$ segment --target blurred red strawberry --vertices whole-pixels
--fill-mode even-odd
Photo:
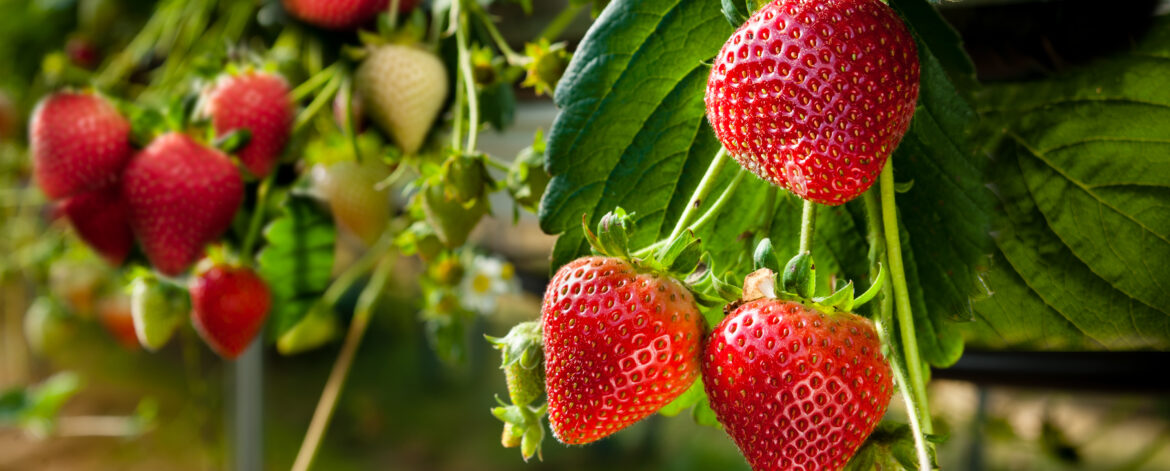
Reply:
[[[71,197],[61,202],[59,209],[63,215],[72,225],[82,240],[100,254],[112,265],[120,265],[133,247],[133,235],[130,227],[127,207],[121,195],[121,190],[116,184],[104,189],[94,190]]]
[[[113,183],[132,155],[130,140],[130,124],[111,104],[95,94],[86,92],[57,92],[43,99],[33,112],[30,127],[30,142],[35,178],[41,189],[52,199],[62,198],[88,190],[102,188]]]
[[[124,294],[103,299],[99,302],[98,311],[98,317],[100,322],[119,344],[128,350],[135,351],[140,348],[131,313],[129,297]]]
[[[201,257],[204,246],[218,238],[229,226],[243,198],[243,183],[236,168],[225,154],[203,145],[184,134],[172,132],[159,137],[133,158],[123,174],[122,194],[129,209],[131,226],[149,260],[163,274],[176,276]]]
[[[189,285],[192,308],[191,316],[192,322],[207,344],[225,359],[235,359],[246,349],[262,328],[270,307],[270,292],[264,281],[251,269],[223,264],[218,264],[192,278]]]
[[[294,16],[305,22],[322,28],[336,30],[352,30],[372,21],[379,13],[389,8],[390,0],[282,0],[285,9]],[[399,12],[405,12],[410,11],[418,4],[420,0],[399,0]]]
[[[238,75],[228,75],[221,77],[209,92],[208,112],[218,137],[238,129],[247,129],[251,134],[250,141],[236,154],[253,175],[261,178],[267,176],[276,165],[290,134],[294,112],[288,84],[283,77],[269,73],[249,71]]]

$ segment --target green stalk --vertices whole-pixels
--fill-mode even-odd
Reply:
[[[802,222],[799,246],[799,253],[811,252],[815,226],[816,203],[812,202],[808,200],[804,200],[802,210]]]
[[[336,63],[328,67],[313,75],[295,88],[291,93],[293,102],[299,102],[311,93],[315,91],[334,77],[338,65]]]
[[[466,90],[469,113],[468,133],[466,149],[469,152],[475,152],[477,145],[479,118],[478,98],[475,88],[474,78],[468,46],[467,35],[468,21],[464,15],[460,15],[456,29],[456,35],[460,73],[460,77]]]
[[[682,229],[679,234],[686,230],[697,231],[715,218],[731,199],[732,196],[742,181],[746,174],[744,170],[740,169],[736,175],[709,209],[694,222]],[[647,256],[668,243],[675,238],[672,237],[658,241],[636,252],[634,255],[638,257],[643,257]]]
[[[462,150],[463,126],[464,87],[458,86],[455,87],[455,93],[454,108],[455,112],[453,120],[452,140],[451,145],[452,149],[457,153]]]
[[[672,240],[680,235],[690,223],[701,205],[702,202],[714,188],[714,183],[722,169],[728,160],[728,153],[725,148],[721,147],[710,163],[706,172],[690,198],[687,205],[672,231],[666,240]]]
[[[873,279],[873,283],[882,283],[875,322],[879,338],[883,345],[888,346],[889,361],[894,379],[907,410],[909,424],[914,438],[916,454],[919,464],[919,471],[931,471],[929,444],[924,437],[922,418],[926,415],[925,404],[917,404],[906,372],[902,353],[896,346],[892,329],[894,304],[893,287],[888,279],[889,275],[885,273],[886,280]],[[886,240],[883,234],[881,206],[878,197],[878,189],[874,188],[863,195],[868,221],[868,231],[867,238],[870,245],[870,277],[874,277],[883,272],[878,266],[886,263]]]
[[[902,255],[893,176],[892,161],[890,161],[882,171],[880,179],[881,204],[889,265],[897,317],[909,375],[910,385],[915,397],[915,403],[920,405],[923,411],[929,411],[922,361],[919,352]],[[929,415],[922,417],[923,432],[932,433],[933,428]]]
[[[242,242],[240,253],[241,257],[251,263],[255,241],[259,233],[265,210],[266,203],[275,173],[274,169],[260,184],[257,189],[257,196],[256,203],[251,216],[247,232]]]
[[[509,64],[519,66],[524,65],[527,61],[527,57],[514,51],[507,43],[495,24],[485,11],[477,3],[473,3],[471,8],[473,13],[480,19],[499,50],[504,54],[506,60]]]
[[[394,266],[394,257],[387,255],[384,250],[391,244],[382,244],[383,240],[393,241],[393,230],[388,229],[375,246],[382,250],[376,250],[373,246],[362,259],[372,260],[370,264],[380,262],[374,272],[369,283],[359,296],[353,317],[341,349],[328,378],[292,468],[293,471],[308,471],[312,465],[329,424],[355,356],[370,322],[374,306],[385,288]],[[325,298],[330,298],[330,293],[326,292]],[[341,296],[337,294],[332,301]],[[340,277],[333,285],[338,284]],[[365,265],[367,271],[370,265]]]
[[[293,128],[293,133],[298,132],[302,127],[310,122],[320,111],[333,97],[340,88],[344,74],[338,73],[334,73],[329,81],[318,95],[314,99],[296,118]]]
[[[569,6],[563,10],[547,25],[538,38],[546,39],[551,42],[558,38],[573,22],[579,14],[582,9],[586,6],[587,2],[582,2],[575,5],[571,1]]]

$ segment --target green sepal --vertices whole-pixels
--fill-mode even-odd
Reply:
[[[228,154],[233,154],[247,145],[250,141],[252,136],[250,130],[245,128],[239,128],[217,138],[213,142],[213,146]]]
[[[802,298],[808,299],[812,298],[814,286],[815,274],[815,269],[811,253],[806,252],[797,255],[788,262],[783,271],[781,277],[781,291],[794,294]]]
[[[722,0],[722,12],[728,21],[732,26],[737,28],[746,22],[751,12],[750,7],[745,0]]]
[[[709,253],[704,253],[700,259],[700,263],[704,268],[699,272],[694,273],[687,281],[687,285],[695,296],[696,300],[701,306],[710,308],[723,306],[738,301],[742,296],[742,290],[740,286],[732,281],[732,273],[718,275],[712,261]]]
[[[279,353],[283,355],[292,355],[317,348],[327,344],[340,334],[340,327],[336,316],[330,304],[319,302],[314,304],[300,320],[278,338],[276,346]]]
[[[498,337],[484,336],[494,347],[502,351],[502,368],[518,362],[526,368],[533,368],[539,365],[543,359],[542,331],[540,322],[530,321],[515,325],[505,337]]]
[[[773,245],[769,238],[764,238],[757,246],[753,254],[754,270],[758,270],[762,268],[766,268],[776,273],[780,273],[779,259],[774,251]]]
[[[813,299],[814,303],[821,308],[828,310],[834,309],[846,312],[851,312],[853,307],[854,299],[854,289],[853,282],[849,280],[846,284],[830,295]]]
[[[173,99],[167,108],[166,121],[172,130],[180,131],[186,129],[191,120],[196,106],[199,100],[199,95],[194,93],[188,93]]]
[[[166,117],[160,112],[153,108],[143,108],[131,105],[129,112],[129,119],[131,126],[131,137],[134,144],[140,148],[147,146],[153,139],[166,131],[167,127]]]
[[[874,281],[867,290],[853,300],[853,307],[856,308],[861,306],[873,299],[880,290],[882,285],[885,281],[884,265],[878,263],[878,267],[879,271]]]
[[[669,273],[683,278],[695,271],[703,254],[701,240],[697,238],[691,230],[686,230],[658,251],[655,257],[656,262]]]
[[[523,459],[527,461],[535,455],[542,460],[540,447],[545,435],[542,418],[547,411],[547,405],[543,405],[537,408],[527,406],[507,405],[497,397],[496,399],[500,406],[491,409],[492,415],[505,423],[504,434],[502,438],[502,443],[506,448],[514,446],[516,435],[520,436],[520,446]]]
[[[659,409],[658,414],[668,417],[673,417],[688,409],[692,408],[705,398],[703,382],[701,378],[695,380],[689,388],[671,402]]]
[[[623,208],[618,207],[601,218],[595,235],[588,227],[588,218],[583,215],[583,225],[586,238],[595,252],[603,255],[630,260],[630,254],[628,246],[629,240],[629,233],[633,232],[634,226],[632,215],[628,215]]]
[[[433,227],[424,221],[416,221],[395,237],[395,245],[405,255],[418,255],[425,261],[435,260],[443,250],[443,245]]]
[[[902,194],[909,192],[913,188],[914,184],[914,180],[912,179],[905,182],[896,182],[894,186],[895,193]]]
[[[445,161],[441,169],[441,180],[444,194],[448,199],[456,201],[468,207],[476,203],[478,199],[484,197],[487,189],[494,184],[487,171],[483,154],[457,154],[450,157]]]

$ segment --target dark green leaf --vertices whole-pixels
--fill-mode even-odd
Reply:
[[[271,222],[264,230],[266,244],[257,257],[260,275],[265,279],[272,292],[271,326],[274,330],[273,338],[278,338],[298,323],[325,291],[330,282],[333,263],[335,228],[329,214],[322,210],[317,202],[306,197],[293,195],[283,204],[284,214]]]
[[[969,333],[983,345],[1046,348],[1094,348],[1125,349],[1170,347],[1170,283],[1170,217],[1165,209],[1170,197],[1170,93],[1163,79],[1170,72],[1170,19],[1158,19],[1150,36],[1130,52],[1047,81],[1000,85],[989,89],[981,97],[985,114],[1003,133],[991,174],[1003,210],[996,222],[998,255],[987,285],[995,294],[975,306],[983,322]]]

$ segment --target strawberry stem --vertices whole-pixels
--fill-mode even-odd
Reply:
[[[909,424],[913,434],[920,471],[931,471],[931,464],[929,446],[922,431],[924,427],[922,422],[924,417],[929,418],[926,403],[917,403],[906,372],[903,354],[897,347],[893,331],[893,288],[891,282],[877,278],[890,278],[881,267],[889,264],[886,260],[886,240],[883,234],[881,206],[878,194],[880,188],[874,188],[863,195],[868,221],[868,240],[870,244],[870,253],[871,277],[875,277],[871,283],[881,283],[875,319],[877,333],[883,345],[887,346],[892,373],[906,407]]]
[[[457,20],[456,31],[456,39],[458,50],[458,55],[460,79],[466,89],[469,114],[469,120],[466,150],[473,153],[477,146],[477,142],[479,123],[479,115],[478,98],[475,88],[474,77],[468,47],[467,33],[468,23],[466,15],[460,14]]]
[[[811,253],[815,226],[816,203],[804,199],[802,211],[802,222],[799,243],[799,253]]]
[[[915,403],[921,406],[923,411],[929,410],[927,399],[922,361],[919,353],[904,267],[895,199],[895,186],[893,176],[892,161],[888,161],[880,176],[880,187],[881,205],[889,266],[897,318],[901,334],[902,346],[905,354],[911,389],[915,397]],[[924,415],[922,422],[924,433],[932,433],[932,424],[928,415]]]
[[[293,102],[299,102],[326,83],[332,78],[339,64],[335,63],[308,78],[294,89],[291,94]]]
[[[545,28],[537,39],[546,39],[551,42],[558,38],[573,22],[579,16],[580,12],[590,2],[570,2],[570,4],[555,17]]]
[[[335,69],[331,74],[329,81],[321,91],[296,117],[292,131],[294,134],[311,121],[320,111],[334,96],[340,88],[345,74],[340,73]]]
[[[702,202],[714,188],[714,184],[718,176],[728,160],[728,153],[726,149],[721,147],[712,160],[699,184],[688,201],[689,203],[680,217],[672,231],[666,240],[671,240],[679,236],[687,227],[695,216],[695,214],[701,206]]]
[[[509,46],[495,24],[483,9],[478,4],[473,2],[471,5],[472,11],[480,20],[500,51],[504,56],[506,61],[510,64],[516,66],[523,66],[528,62],[528,58],[525,56],[516,52]]]
[[[310,468],[326,432],[357,350],[367,329],[375,305],[384,289],[394,265],[394,257],[374,257],[375,261],[380,261],[369,282],[359,296],[352,321],[339,354],[335,362],[313,415],[307,432],[292,468],[293,471],[306,471]],[[388,231],[382,235],[382,240],[393,240],[392,231]]]
[[[251,266],[252,262],[253,249],[256,238],[260,231],[260,227],[264,217],[266,203],[276,171],[271,171],[267,177],[262,181],[257,188],[257,196],[255,205],[252,212],[247,232],[243,240],[240,251],[241,258],[247,261],[248,265]]]

